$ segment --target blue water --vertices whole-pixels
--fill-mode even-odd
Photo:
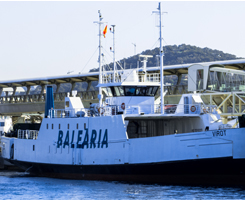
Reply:
[[[94,181],[76,180],[69,180],[35,177],[28,177],[25,173],[17,172],[0,172],[0,200],[15,199],[63,199],[67,200],[74,199],[74,200],[81,199],[85,200],[94,199],[245,199],[245,188],[239,187],[212,187],[190,186],[157,185],[132,184],[117,182]]]

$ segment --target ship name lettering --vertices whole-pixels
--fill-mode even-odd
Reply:
[[[75,133],[74,129],[71,133],[68,129],[65,135],[61,129],[58,133],[57,148],[64,148],[67,146],[73,148],[82,148],[80,149],[88,148],[92,149],[93,148],[108,148],[108,131],[106,128],[103,135],[102,133],[102,129],[101,128],[97,134],[97,131],[93,129],[90,136],[87,129],[84,129],[86,130],[78,130],[77,135],[77,137],[75,137]],[[74,137],[78,139],[75,141]],[[70,139],[71,137],[71,141]]]
[[[226,136],[226,130],[218,130],[216,131],[212,131],[214,137],[221,136]]]

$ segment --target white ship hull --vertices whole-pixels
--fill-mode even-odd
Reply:
[[[222,181],[225,177],[236,176],[242,180],[245,167],[245,153],[243,144],[245,140],[245,128],[220,130],[188,133],[129,139],[127,137],[125,123],[122,114],[117,116],[105,117],[50,119],[43,119],[38,138],[37,140],[9,138],[2,137],[2,141],[8,149],[4,149],[3,156],[12,163],[28,171],[37,175],[63,178],[80,179],[92,179],[155,182],[176,182],[181,177],[185,177],[189,176],[198,180],[202,176],[213,178],[218,176],[222,176]],[[168,180],[171,175],[179,178]]]

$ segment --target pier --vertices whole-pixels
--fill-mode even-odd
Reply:
[[[98,101],[97,99],[98,91],[96,90],[91,90],[91,86],[92,82],[98,80],[98,73],[82,74],[71,75],[67,75],[60,77],[54,77],[40,78],[21,80],[17,80],[2,82],[0,82],[0,93],[1,95],[6,87],[12,89],[3,93],[5,94],[0,96],[0,115],[20,116],[23,113],[43,113],[45,106],[45,97],[46,93],[45,89],[46,85],[53,85],[56,89],[54,93],[55,108],[60,109],[64,109],[64,100],[68,93],[69,92],[59,92],[61,84],[70,84],[70,92],[75,89],[77,83],[81,82],[86,83],[87,87],[85,91],[78,91],[77,96],[81,98],[85,106],[89,107],[90,102],[94,103]],[[41,92],[31,92],[31,86],[41,86]],[[18,88],[26,87],[26,90],[22,92],[18,92]]]
[[[48,85],[53,85],[55,89],[54,92],[54,103],[56,109],[64,109],[64,100],[68,93],[68,92],[59,91],[61,84],[70,84],[70,95],[72,90],[76,90],[77,83],[86,83],[86,88],[81,91],[77,90],[77,97],[80,97],[85,107],[89,107],[90,103],[96,103],[99,101],[97,97],[98,95],[98,91],[96,87],[91,87],[92,84],[96,85],[99,77],[99,72],[92,72],[94,73],[80,74],[70,74],[66,75],[41,78],[33,78],[20,80],[0,81],[0,115],[7,116],[19,116],[23,114],[44,113],[45,103],[45,87]],[[242,81],[238,80],[229,83],[229,87],[225,87],[223,81],[218,88],[217,82],[221,81],[220,79],[214,80],[207,80],[206,85],[204,78],[201,79],[194,83],[180,84],[183,75],[188,75],[190,67],[196,65],[200,65],[204,69],[210,70],[212,66],[221,66],[225,69],[234,70],[245,70],[245,59],[239,60],[222,61],[194,64],[188,64],[168,66],[164,66],[164,76],[172,75],[176,75],[178,79],[176,85],[165,85],[165,103],[175,103],[183,93],[187,93],[191,91],[190,85],[197,85],[201,83],[204,85],[198,90],[203,94],[202,97],[205,103],[217,106],[219,113],[226,119],[230,116],[239,116],[245,113],[245,80]],[[138,68],[139,73],[143,73],[145,69],[151,73],[160,73],[159,67],[147,67],[149,68]],[[38,92],[31,92],[31,86],[38,86],[42,89]],[[22,88],[25,87],[24,91],[18,93],[18,88]],[[160,93],[158,92],[155,99],[159,99]],[[117,70],[118,74],[123,70]],[[109,70],[108,75],[113,72]],[[4,95],[2,94],[5,89]]]

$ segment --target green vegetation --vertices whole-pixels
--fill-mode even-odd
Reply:
[[[164,46],[164,65],[172,65],[183,64],[204,62],[217,61],[227,60],[240,59],[234,55],[222,52],[223,51],[208,49],[210,48],[202,48],[194,46],[182,44],[178,46],[174,45]],[[147,67],[152,67],[159,66],[159,48],[156,48],[152,50],[146,50],[139,54],[119,61],[120,66],[117,65],[117,69],[130,69],[137,68],[137,65],[142,68],[142,64],[139,59],[139,55],[153,55],[153,57],[148,59]],[[175,85],[177,82],[177,76],[166,76],[164,80],[165,84],[171,85]],[[86,91],[87,87],[87,82],[77,82],[74,89],[78,91]],[[61,84],[59,92],[68,92],[71,90],[71,86],[70,82],[65,84]],[[97,81],[93,81],[90,90],[98,90],[97,86]],[[108,65],[103,66],[105,70],[113,70],[113,62]],[[187,76],[182,76],[182,80],[180,85],[187,84]],[[41,91],[41,87],[39,86],[31,93],[36,93]],[[97,67],[89,71],[94,72],[99,71]],[[56,87],[54,84],[54,91],[56,91]],[[141,60],[142,62],[142,57]]]
[[[219,61],[226,60],[241,59],[234,55],[222,52],[222,51],[217,50],[213,50],[206,47],[202,48],[194,46],[182,44],[183,45],[176,46],[178,45],[172,45],[164,46],[164,65],[175,65],[180,64],[197,63],[202,62]],[[123,69],[137,68],[137,62],[140,68],[142,65],[139,61],[139,55],[153,55],[153,57],[148,59],[147,66],[148,67],[152,67],[159,66],[159,48],[154,48],[156,49],[143,51],[142,53],[119,61],[119,62]],[[113,63],[111,63],[108,65],[103,66],[105,70],[112,70],[113,68]],[[92,72],[98,71],[98,68],[93,69],[89,71]],[[120,69],[119,65],[116,69]]]

